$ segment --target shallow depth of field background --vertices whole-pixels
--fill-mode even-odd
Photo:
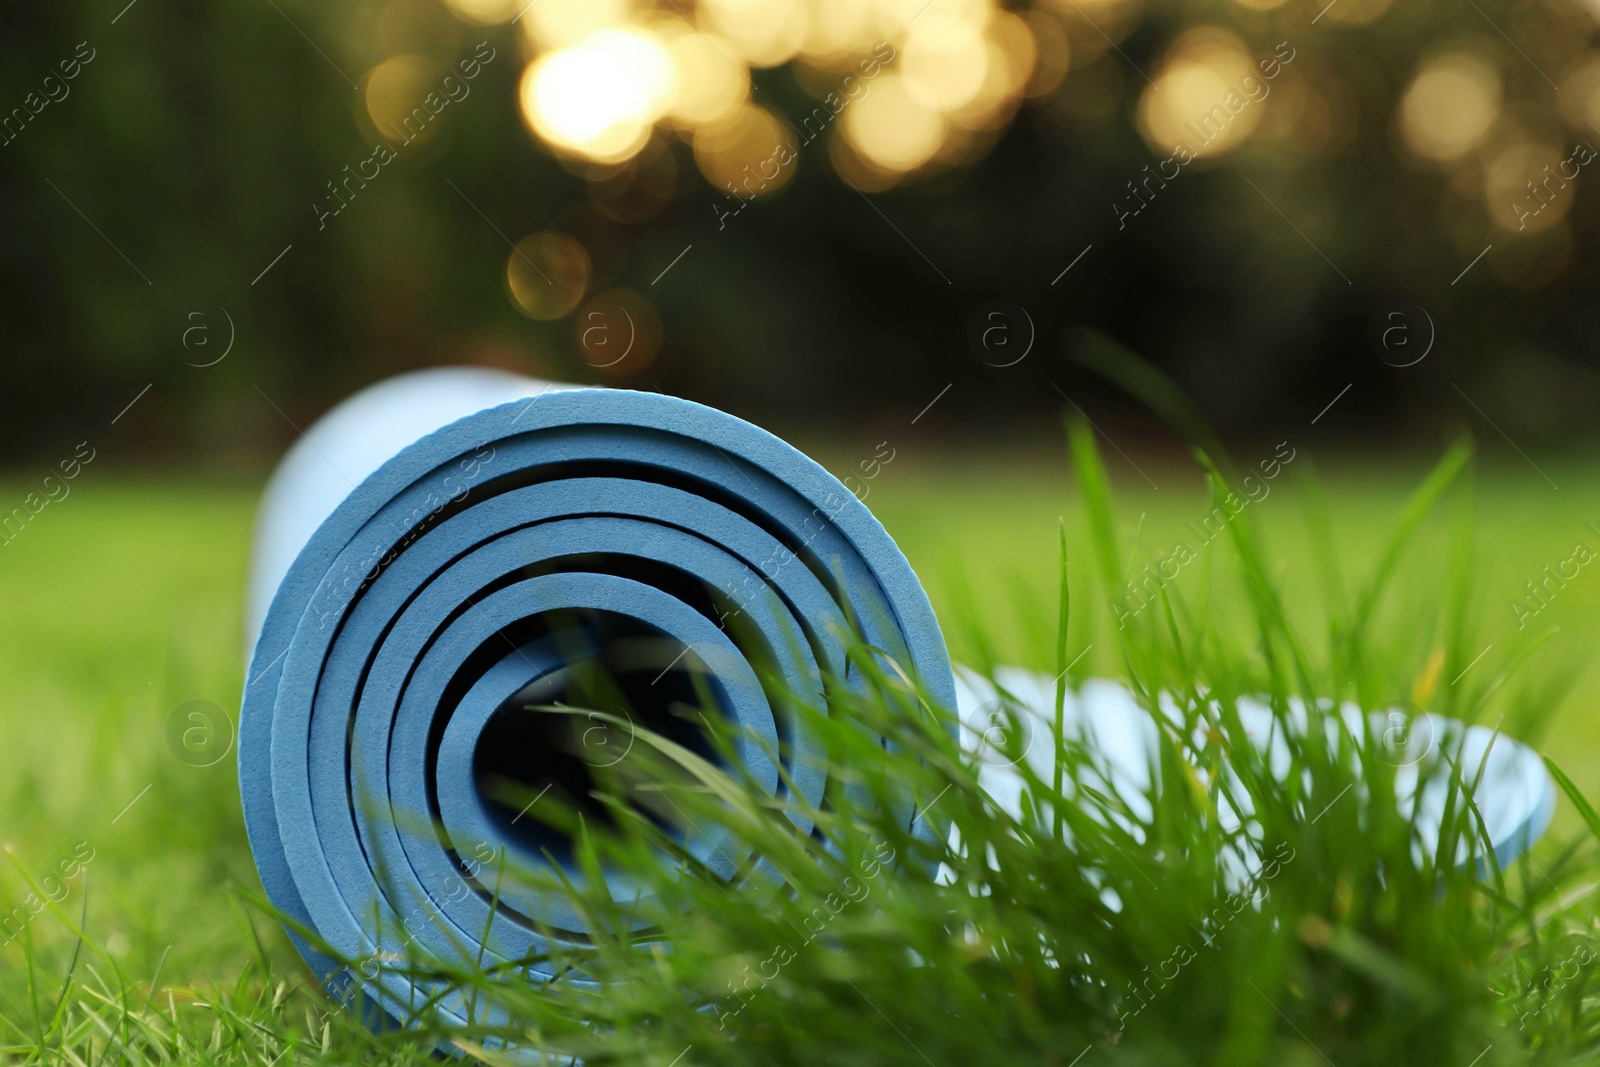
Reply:
[[[1075,357],[1110,338],[1170,373],[1246,466],[1287,445],[1296,457],[1250,510],[1313,645],[1323,603],[1298,481],[1314,465],[1351,576],[1370,566],[1412,486],[1453,436],[1477,438],[1478,671],[1495,672],[1529,631],[1557,628],[1524,681],[1563,701],[1539,744],[1590,791],[1600,786],[1600,579],[1588,564],[1538,603],[1525,590],[1585,545],[1598,550],[1596,317],[1600,10],[1577,0],[1248,0],[1050,0],[1001,8],[988,0],[669,0],[656,6],[611,0],[170,3],[99,0],[0,14],[1,268],[0,605],[0,832],[16,863],[0,866],[0,915],[28,892],[26,879],[87,848],[92,857],[65,904],[138,977],[224,978],[251,949],[248,925],[284,960],[286,941],[224,892],[255,885],[225,736],[215,763],[175,753],[167,725],[184,701],[207,700],[235,714],[244,671],[240,616],[254,501],[275,457],[321,412],[358,387],[407,368],[471,361],[564,381],[658,390],[717,405],[785,435],[861,490],[924,579],[959,658],[980,632],[1009,661],[1048,667],[1059,515],[1075,560],[1088,554],[1060,424],[1067,414],[1093,420],[1117,485],[1124,538],[1153,563],[1206,512],[1201,478],[1174,433]],[[1115,675],[1104,596],[1083,566],[1070,650]],[[1437,597],[1447,535],[1436,521],[1407,558],[1402,587]],[[48,954],[71,950],[60,919],[42,914],[32,932]],[[1414,695],[1453,684],[1417,662]],[[1203,145],[1191,124],[1219,113]]]

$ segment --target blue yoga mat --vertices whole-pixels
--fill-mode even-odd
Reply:
[[[770,754],[777,754],[795,790],[818,803],[830,770],[786,702],[855,679],[841,636],[853,629],[890,654],[938,705],[955,707],[952,671],[932,608],[905,559],[870,512],[831,474],[774,436],[723,412],[650,392],[557,388],[499,372],[455,368],[405,375],[360,394],[315,425],[273,476],[258,525],[249,625],[255,638],[240,721],[239,771],[249,837],[267,892],[317,975],[343,1000],[357,993],[402,1025],[430,997],[442,1021],[465,1022],[466,1006],[455,992],[375,965],[348,970],[335,961],[421,953],[446,961],[524,959],[542,953],[542,928],[577,941],[582,924],[562,900],[512,886],[492,909],[493,887],[477,880],[484,863],[503,853],[538,863],[544,849],[564,863],[557,832],[517,812],[516,761],[538,765],[522,777],[582,792],[582,775],[626,753],[627,732],[528,708],[553,703],[599,671],[649,704],[709,702],[751,735],[736,756],[765,791],[777,796],[789,788]],[[744,864],[715,833],[684,840],[696,857],[727,877]],[[546,752],[557,735],[580,746],[558,758]],[[665,717],[639,724],[668,733],[682,727]],[[908,800],[903,818],[924,833]],[[535,963],[530,981],[551,977]]]
[[[525,813],[524,796],[497,786],[517,760],[551,750],[550,713],[527,711],[558,702],[596,672],[632,681],[646,696],[631,706],[708,703],[749,730],[735,757],[769,795],[792,786],[814,804],[831,773],[817,747],[796,725],[788,699],[854,680],[840,636],[852,629],[894,657],[936,705],[957,710],[983,786],[998,805],[1021,818],[1021,777],[987,746],[1001,709],[1020,713],[1027,762],[1046,781],[1053,768],[1054,679],[1013,668],[955,679],[932,609],[908,564],[881,526],[839,481],[779,439],[732,416],[660,394],[554,386],[495,370],[443,368],[402,375],[363,390],[312,425],[273,474],[257,522],[246,629],[252,651],[239,730],[239,768],[248,835],[269,897],[288,919],[296,945],[329,989],[403,1025],[425,1004],[446,1023],[467,1021],[460,995],[379,965],[348,970],[312,940],[351,960],[416,955],[491,963],[539,955],[543,929],[576,942],[582,924],[563,901],[519,885],[502,886],[498,906],[479,876],[503,854],[566,863],[561,837]],[[1427,715],[1398,735],[1382,715],[1373,720],[1403,796],[1425,844],[1436,838],[1444,787],[1416,770],[1436,750],[1483,771],[1475,799],[1502,864],[1531,847],[1549,824],[1556,792],[1535,752],[1492,731]],[[1065,698],[1065,729],[1091,751],[1105,788],[1136,802],[1148,786],[1156,723],[1118,683],[1093,680]],[[577,722],[577,761],[540,772],[576,798],[583,774],[626,758],[630,735],[599,720]],[[1241,700],[1240,718],[1278,773],[1283,739],[1267,706]],[[714,829],[682,842],[707,867],[731,878],[743,864]],[[1319,722],[1360,736],[1363,712],[1350,705]],[[670,717],[639,723],[693,746]],[[929,834],[908,801],[901,815],[916,833]],[[632,899],[638,887],[611,884],[612,893]]]

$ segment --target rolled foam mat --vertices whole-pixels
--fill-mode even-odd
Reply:
[[[1003,667],[991,681],[964,670],[957,686],[932,609],[903,556],[863,505],[826,471],[774,437],[727,414],[656,394],[556,386],[489,369],[444,368],[390,378],[346,400],[308,430],[272,475],[258,517],[245,625],[251,655],[239,730],[239,769],[247,829],[264,884],[302,954],[334,993],[347,1001],[356,995],[402,1024],[425,1003],[447,1022],[466,1021],[456,993],[380,968],[353,973],[296,932],[303,927],[345,960],[418,949],[446,961],[523,959],[540,952],[541,928],[576,933],[580,922],[561,901],[512,886],[491,910],[492,893],[474,875],[502,851],[536,861],[545,848],[561,862],[562,840],[526,821],[488,787],[492,773],[548,741],[513,713],[556,701],[594,664],[653,690],[641,706],[705,695],[754,736],[735,755],[768,793],[785,789],[768,753],[779,753],[796,788],[815,803],[829,771],[785,707],[791,694],[818,693],[826,678],[852,682],[841,635],[851,629],[894,656],[939,707],[958,708],[983,787],[1000,806],[1020,817],[1022,781],[1013,767],[984,758],[997,705],[1021,712],[1027,762],[1047,781],[1056,748],[1047,739],[1054,714],[1052,678]],[[1487,730],[1427,715],[1388,758],[1400,764],[1423,838],[1438,832],[1443,782],[1416,782],[1415,764],[1437,745],[1472,767],[1488,752],[1476,797],[1502,864],[1529,848],[1549,823],[1556,791],[1533,751]],[[1146,789],[1156,723],[1117,682],[1092,681],[1066,696],[1066,730],[1089,747],[1103,785],[1136,805]],[[1267,706],[1241,700],[1240,717],[1277,769],[1283,741]],[[716,833],[684,843],[708,867],[730,877],[736,868]],[[606,766],[624,740],[602,730],[592,767]],[[644,724],[693,745],[670,720]],[[1342,707],[1344,727],[1359,734],[1360,711]],[[928,833],[908,804],[902,815],[917,832]]]
[[[493,371],[453,368],[404,375],[355,396],[312,427],[273,475],[258,522],[247,625],[254,640],[240,721],[239,767],[247,831],[264,884],[302,953],[330,989],[348,1001],[358,988],[391,1019],[406,1022],[425,1001],[444,1022],[465,1022],[466,1006],[453,990],[377,966],[354,974],[336,961],[418,951],[448,962],[481,958],[485,965],[541,955],[544,929],[576,940],[582,924],[563,901],[517,886],[494,893],[474,876],[497,854],[565,862],[559,833],[520,814],[502,789],[520,759],[580,797],[588,769],[549,754],[557,715],[526,710],[554,702],[602,667],[649,727],[695,744],[678,721],[649,709],[704,697],[752,737],[735,753],[747,773],[772,796],[789,789],[772,754],[807,802],[819,803],[830,771],[788,701],[860,680],[844,655],[850,631],[892,656],[938,706],[955,707],[953,675],[936,618],[905,558],[866,508],[831,474],[777,438],[728,414],[660,394],[602,389],[564,389]],[[715,834],[684,841],[707,866],[730,878],[739,867]],[[602,731],[589,768],[602,767],[628,740]],[[909,801],[901,815],[915,832],[926,833]],[[549,965],[530,964],[530,981],[550,978]],[[324,954],[296,926],[332,950]]]

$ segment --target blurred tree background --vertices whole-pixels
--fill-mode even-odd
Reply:
[[[1435,441],[1440,422],[1485,419],[1530,446],[1580,446],[1594,433],[1597,215],[1600,73],[1594,0],[1042,0],[1029,7],[978,0],[360,0],[319,4],[298,0],[100,0],[6,8],[0,86],[0,180],[8,221],[0,301],[6,337],[0,453],[9,462],[54,455],[142,398],[116,433],[148,458],[256,459],[354,388],[399,370],[442,362],[484,362],[550,378],[656,389],[709,402],[779,429],[908,420],[952,386],[917,429],[960,437],[1015,436],[1054,426],[1063,391],[1098,417],[1131,418],[1128,401],[1071,362],[1073,327],[1088,326],[1165,367],[1229,434],[1306,422],[1342,395],[1318,431],[1355,440]]]

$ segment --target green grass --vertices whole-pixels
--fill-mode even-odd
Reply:
[[[872,481],[867,502],[911,559],[935,603],[955,657],[970,662],[979,655],[974,632],[991,642],[1001,659],[1048,671],[1053,658],[1058,516],[1064,518],[1084,609],[1073,617],[1070,642],[1074,653],[1093,643],[1086,660],[1100,676],[1120,676],[1122,669],[1106,614],[1089,612],[1104,599],[1089,559],[1089,534],[1064,445],[1059,451],[920,456],[908,447]],[[1479,464],[1472,508],[1476,546],[1468,617],[1477,642],[1469,656],[1493,645],[1462,681],[1502,668],[1519,640],[1556,628],[1527,684],[1539,687],[1541,679],[1572,680],[1570,695],[1553,707],[1541,747],[1564,757],[1578,782],[1600,788],[1600,671],[1588,669],[1600,647],[1600,568],[1585,565],[1522,630],[1509,604],[1516,597],[1532,606],[1523,585],[1569,557],[1580,539],[1599,554],[1600,503],[1585,490],[1600,474],[1594,463],[1541,464],[1560,491],[1526,465]],[[1327,522],[1350,579],[1371,569],[1428,465],[1414,457],[1396,463],[1356,457],[1318,467]],[[1322,626],[1330,603],[1316,561],[1314,514],[1298,484],[1314,458],[1303,448],[1271,485],[1271,493],[1244,511],[1262,529],[1262,560],[1308,640],[1330,652]],[[1203,472],[1186,460],[1135,458],[1156,489],[1109,447],[1106,461],[1116,489],[1116,530],[1128,550],[1141,528],[1148,559],[1166,557],[1179,537],[1199,545],[1187,527],[1209,512]],[[1443,509],[1425,520],[1395,582],[1384,624],[1439,595],[1449,567],[1450,513]],[[1239,583],[1220,583],[1213,612],[1220,625],[1236,630],[1250,623]],[[1429,647],[1411,664],[1398,664],[1391,698],[1409,698],[1415,679],[1426,673]],[[850,450],[831,448],[826,465],[840,475],[851,471]],[[1176,587],[1192,594],[1198,567],[1185,566]],[[1271,458],[1271,446],[1255,457],[1240,455],[1242,462]],[[1447,690],[1454,674],[1437,682]]]
[[[1302,815],[1352,778],[1349,753],[1306,749],[1310,795],[1241,770],[1272,843],[1296,850],[1261,909],[1237,917],[1222,952],[1203,954],[1123,1039],[1113,1040],[1121,1001],[1110,993],[1171,953],[1187,920],[1219,896],[1215,857],[1240,843],[1221,829],[1173,747],[1149,832],[1123,837],[1073,813],[1070,844],[1048,825],[1008,827],[983,803],[936,731],[900,728],[923,762],[859,760],[864,783],[932,794],[955,783],[941,807],[971,841],[991,842],[1007,858],[998,875],[975,863],[958,871],[979,896],[885,875],[869,906],[847,912],[735,1021],[731,1046],[690,1006],[694,990],[718,989],[804,909],[801,900],[738,894],[693,878],[668,882],[691,917],[660,922],[692,949],[657,958],[607,943],[584,966],[631,989],[625,997],[531,1001],[487,975],[455,975],[543,1021],[549,1039],[584,1044],[556,1010],[585,1009],[613,1039],[587,1050],[594,1062],[693,1062],[1068,1063],[1084,1048],[1128,1062],[1323,1062],[1419,1062],[1492,1064],[1587,1050],[1596,1019],[1573,984],[1523,1032],[1506,992],[1527,989],[1547,962],[1560,966],[1593,924],[1594,848],[1564,849],[1583,824],[1566,804],[1534,874],[1478,885],[1452,869],[1409,864],[1404,826],[1377,802],[1335,810],[1312,831]],[[29,883],[90,848],[93,858],[0,954],[0,1041],[17,1057],[66,1062],[347,1062],[355,1056],[420,1063],[427,1042],[371,1038],[318,995],[276,924],[248,900],[258,889],[240,817],[232,757],[205,768],[181,761],[167,745],[168,718],[182,702],[203,698],[236,713],[241,683],[240,613],[254,486],[120,480],[96,465],[0,554],[1,833],[15,862],[0,872],[0,915],[28,905]],[[1560,492],[1525,467],[1492,468],[1451,492],[1422,522],[1371,616],[1351,627],[1359,594],[1425,471],[1357,463],[1320,472],[1343,581],[1327,581],[1298,479],[1311,464],[1304,449],[1239,525],[1260,538],[1248,571],[1283,599],[1280,615],[1242,584],[1233,528],[1171,585],[1178,651],[1159,603],[1119,634],[1104,608],[1104,573],[1125,568],[1137,542],[1158,559],[1208,507],[1197,469],[1142,460],[1158,491],[1112,451],[1118,509],[1094,514],[1116,540],[1116,562],[1095,555],[1082,495],[1065,454],[932,456],[905,449],[871,481],[868,500],[926,581],[957,659],[1022,663],[1044,670],[1092,645],[1074,673],[1126,675],[1179,692],[1198,678],[1224,691],[1419,699],[1532,737],[1593,797],[1600,779],[1597,679],[1582,670],[1600,633],[1600,581],[1586,566],[1522,632],[1506,602],[1581,539],[1599,548],[1581,492],[1593,469],[1545,466]],[[898,838],[872,807],[834,813],[845,855],[820,854],[783,838],[769,812],[746,812],[737,830],[761,850],[787,855],[790,881],[816,895],[885,839],[906,859],[926,846]],[[1057,634],[1058,516],[1064,517],[1074,607],[1066,635]],[[1532,636],[1559,629],[1505,685],[1495,685]],[[1183,754],[1204,767],[1236,736],[1222,723],[1215,747]],[[1464,611],[1448,592],[1467,577],[1474,592]],[[1108,915],[1101,893],[1112,885],[1123,909]],[[1459,554],[1466,529],[1477,543],[1471,561]],[[1209,565],[1208,607],[1194,610]]]

